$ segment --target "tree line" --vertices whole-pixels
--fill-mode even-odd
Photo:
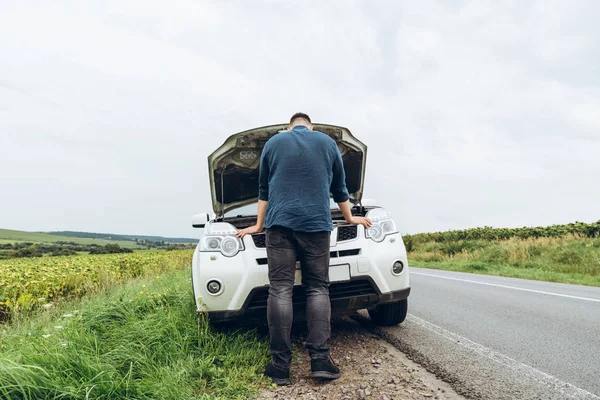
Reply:
[[[600,220],[593,223],[578,222],[566,224],[541,227],[503,228],[482,227],[462,230],[454,230],[442,232],[424,233],[402,236],[408,251],[412,250],[416,244],[430,242],[435,242],[439,243],[452,242],[463,240],[502,240],[516,237],[523,239],[530,238],[553,237],[562,237],[571,234],[592,238],[600,237]]]

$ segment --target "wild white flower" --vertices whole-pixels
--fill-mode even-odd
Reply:
[[[62,346],[65,347],[67,346],[67,343],[61,343]]]
[[[61,329],[64,327],[62,325],[58,325],[53,327],[56,329]]]
[[[43,338],[47,338],[51,336],[51,334],[46,334],[42,335]]]
[[[43,308],[48,309],[52,307],[53,305],[53,303],[48,303],[46,304],[45,304],[41,307],[45,307]]]
[[[69,318],[73,317],[73,314],[69,313],[67,314],[62,315],[62,317],[67,318]]]

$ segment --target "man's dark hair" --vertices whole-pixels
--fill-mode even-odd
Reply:
[[[291,125],[294,121],[295,120],[300,118],[305,120],[312,124],[312,122],[310,118],[307,114],[303,113],[295,113],[290,119],[290,123]]]

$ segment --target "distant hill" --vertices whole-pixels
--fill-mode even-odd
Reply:
[[[122,247],[130,248],[134,248],[138,247],[134,241],[128,240],[112,240],[65,236],[46,233],[21,231],[16,230],[0,229],[0,244],[20,242],[43,243],[72,242],[79,244],[86,245],[96,244],[100,246],[103,246],[107,244],[117,244]]]
[[[48,234],[58,236],[93,239],[98,239],[114,241],[146,241],[172,243],[196,243],[199,239],[189,238],[174,238],[158,236],[142,235],[126,235],[122,234],[100,233],[83,232],[73,231],[55,231],[51,232],[47,232]]]
[[[96,244],[102,246],[109,244],[117,244],[122,247],[131,248],[139,248],[136,238],[138,242],[162,242],[175,244],[192,243],[197,243],[199,239],[187,238],[172,238],[159,236],[141,235],[126,235],[99,233],[80,232],[72,231],[44,232],[33,232],[4,229],[0,229],[0,244],[7,243],[23,242],[42,243],[71,242],[84,245]]]

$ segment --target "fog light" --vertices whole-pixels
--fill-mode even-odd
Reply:
[[[397,261],[393,263],[392,270],[393,274],[398,275],[403,271],[404,266],[402,262],[401,261]]]
[[[212,280],[207,283],[207,289],[209,293],[214,295],[215,294],[219,293],[221,290],[221,283],[215,280]]]

